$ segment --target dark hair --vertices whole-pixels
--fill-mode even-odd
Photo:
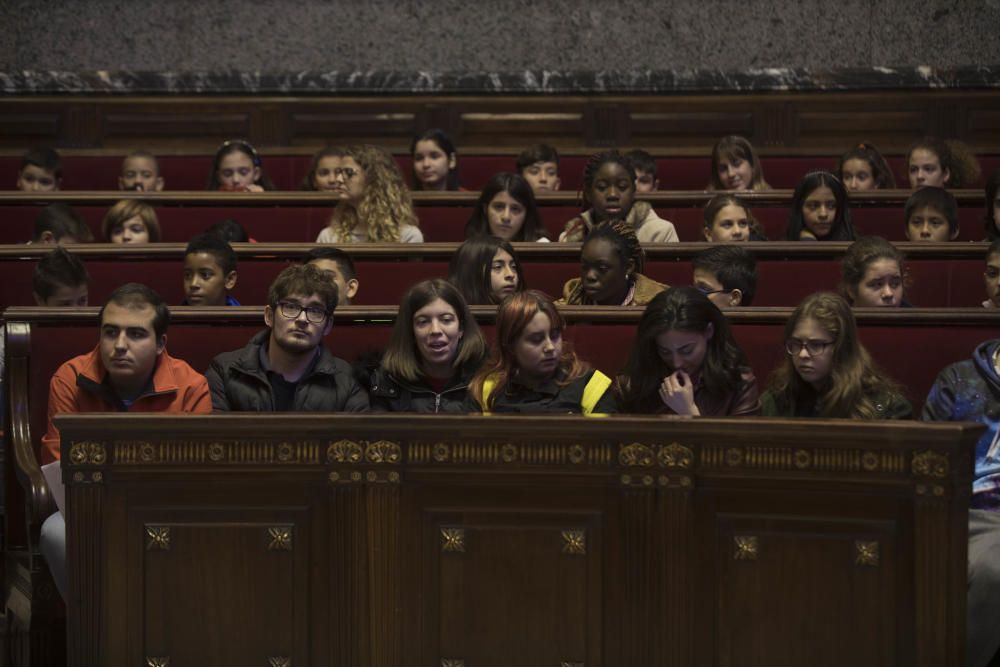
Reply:
[[[450,159],[453,155],[456,159],[455,167],[449,169],[446,184],[448,190],[458,190],[460,186],[459,182],[459,169],[457,159],[457,154],[454,143],[450,137],[443,129],[433,128],[427,130],[415,137],[411,143],[409,152],[412,157],[419,141],[433,141]],[[415,167],[412,171],[412,190],[423,190],[423,184],[417,177]]]
[[[741,136],[731,135],[722,138],[712,147],[710,189],[715,190],[725,190],[729,189],[720,181],[718,165],[724,160],[729,161],[740,159],[749,162],[752,170],[752,181],[750,185],[750,190],[765,190],[771,188],[765,180],[761,163],[750,141]]]
[[[38,146],[30,149],[22,155],[19,168],[19,172],[29,165],[43,169],[52,173],[57,180],[61,178],[62,174],[62,162],[60,154],[54,148],[43,146]]]
[[[722,244],[711,247],[696,254],[692,260],[692,268],[696,270],[703,270],[714,275],[725,290],[730,291],[738,288],[741,292],[741,306],[751,306],[754,298],[758,275],[754,256],[741,245],[731,244]]]
[[[336,263],[340,273],[346,281],[353,280],[357,278],[354,262],[348,253],[339,248],[327,246],[318,246],[309,250],[303,259],[303,263],[308,264],[311,262],[319,260],[329,260]]]
[[[636,179],[636,173],[631,161],[616,150],[609,150],[591,156],[585,164],[583,174],[583,188],[582,193],[585,209],[590,209],[592,205],[589,193],[593,187],[597,172],[606,164],[611,163],[620,165],[628,174],[633,186]],[[628,214],[627,210],[623,214]]]
[[[521,175],[510,173],[497,173],[485,185],[465,227],[465,238],[470,238],[483,235],[491,235],[488,217],[488,208],[493,198],[504,191],[525,208],[525,217],[523,225],[511,240],[515,242],[533,242],[546,237],[531,186]]]
[[[477,236],[462,243],[450,261],[448,281],[454,285],[469,305],[489,305],[497,303],[492,296],[491,281],[491,270],[493,258],[500,249],[504,250],[514,258],[518,281],[517,292],[527,289],[521,265],[513,248],[508,242],[493,236]]]
[[[906,276],[904,254],[886,239],[876,236],[866,236],[860,238],[849,246],[841,262],[842,276],[840,290],[842,294],[849,302],[853,304],[857,288],[863,279],[867,269],[872,262],[882,259],[889,259],[897,262],[902,276]]]
[[[87,284],[89,280],[88,272],[80,259],[61,247],[57,247],[40,259],[33,270],[32,285],[33,293],[43,300],[47,299],[61,286],[74,287]]]
[[[604,240],[611,244],[627,277],[627,266],[630,260],[633,264],[635,274],[642,274],[644,269],[645,254],[632,226],[620,218],[614,218],[596,225],[590,229],[581,247],[581,256],[584,249],[589,243],[600,240]],[[564,298],[567,305],[593,305],[596,301],[584,295],[583,274],[574,287]],[[633,285],[635,280],[634,275],[627,283],[626,289]]]
[[[995,217],[995,201],[1000,191],[1000,168],[993,171],[986,183],[985,190],[985,207],[984,224],[986,235],[986,240],[995,240],[1000,238],[1000,234]]]
[[[833,224],[827,237],[816,240],[833,241],[853,241],[857,237],[852,225],[847,192],[839,178],[827,171],[814,171],[805,175],[800,181],[793,194],[792,207],[788,225],[786,229],[786,240],[793,241],[800,240],[801,234],[805,227],[802,209],[805,201],[811,193],[821,187],[828,187],[834,195],[836,202],[836,211]]]
[[[307,297],[314,294],[323,302],[328,314],[333,314],[338,303],[339,291],[337,285],[331,280],[318,268],[310,264],[295,264],[287,267],[279,274],[269,287],[268,296],[268,303],[272,309],[276,309],[280,301],[293,294],[298,294]]]
[[[996,254],[1000,254],[1000,239],[995,239],[997,240],[992,241],[990,245],[986,254],[987,261],[990,256]]]
[[[168,308],[156,291],[143,284],[133,282],[125,284],[114,290],[99,311],[99,322],[103,322],[103,314],[108,304],[113,304],[132,310],[140,310],[147,306],[153,307],[155,311],[153,326],[156,337],[160,339],[166,334],[169,323],[170,315]]]
[[[519,154],[516,160],[516,171],[520,174],[527,168],[539,162],[553,162],[558,166],[559,160],[559,156],[556,149],[546,144],[536,144],[526,149]]]
[[[327,146],[322,149],[313,155],[308,169],[303,178],[301,186],[301,190],[308,191],[316,191],[315,178],[319,163],[323,158],[330,157],[346,157],[346,149],[342,147],[331,146]]]
[[[229,243],[240,242],[249,242],[249,237],[244,227],[234,219],[225,219],[208,227],[205,231],[205,233],[213,234]]]
[[[835,173],[843,180],[843,167],[848,160],[857,159],[866,162],[871,170],[873,180],[876,188],[885,189],[892,189],[896,187],[894,175],[886,160],[874,145],[870,143],[862,142],[851,148],[840,157]]]
[[[736,195],[729,193],[722,193],[714,196],[706,205],[703,211],[703,218],[704,228],[706,232],[710,231],[714,225],[715,219],[721,210],[726,207],[732,205],[743,209],[746,215],[749,228],[748,240],[765,241],[767,238],[759,222],[753,216],[748,204]]]
[[[565,322],[549,295],[537,290],[526,290],[507,297],[499,307],[496,322],[496,343],[490,358],[475,375],[469,385],[469,393],[485,411],[491,409],[497,397],[503,394],[511,381],[517,377],[516,353],[514,347],[526,327],[538,313],[543,313],[549,318],[552,328],[564,331]],[[559,386],[566,386],[583,376],[590,370],[591,366],[577,357],[570,342],[563,337],[562,353],[553,376]],[[486,401],[483,396],[485,381],[492,377],[496,384]]]
[[[91,229],[76,210],[66,204],[60,202],[46,205],[35,219],[32,240],[37,243],[45,232],[50,232],[54,240],[58,241],[68,236],[81,243],[94,241]]]
[[[142,158],[151,160],[154,164],[158,176],[159,175],[160,167],[158,158],[151,152],[145,149],[136,149],[124,156],[122,166],[124,167],[125,161],[135,158]]]
[[[452,366],[456,370],[464,366],[478,368],[486,355],[487,345],[478,325],[461,294],[452,284],[442,279],[431,279],[414,284],[403,297],[382,362],[383,367],[394,376],[409,382],[415,382],[425,375],[423,364],[414,333],[414,316],[418,311],[437,299],[442,299],[454,309],[463,333]]]
[[[698,289],[688,286],[671,287],[656,295],[646,307],[639,323],[628,361],[622,373],[622,401],[625,412],[653,412],[661,402],[657,391],[664,377],[673,371],[661,357],[657,349],[656,338],[664,332],[674,330],[704,334],[710,325],[713,329],[713,335],[706,343],[706,351],[701,370],[701,380],[706,391],[713,396],[722,397],[738,388],[747,369],[745,356],[733,337],[728,320],[716,306]]]
[[[193,237],[188,244],[185,251],[185,256],[197,253],[204,253],[212,256],[221,269],[224,276],[237,270],[237,255],[228,242],[213,234],[204,233]]]
[[[652,176],[655,180],[657,176],[657,164],[655,159],[646,151],[639,149],[634,149],[624,154],[624,157],[632,163],[634,170],[640,170]]]
[[[958,208],[954,196],[946,189],[933,186],[926,186],[913,192],[905,203],[904,210],[904,218],[907,225],[913,213],[922,208],[929,207],[941,213],[948,221],[950,235],[954,235],[959,231]]]
[[[914,151],[920,149],[928,150],[937,156],[941,169],[949,173],[947,185],[952,188],[961,188],[973,186],[979,179],[981,175],[981,169],[978,161],[965,144],[955,140],[943,140],[937,137],[927,136],[914,143],[907,152],[907,170]]]
[[[257,151],[248,141],[238,139],[236,140],[227,140],[220,146],[215,155],[210,173],[206,190],[214,191],[219,189],[221,185],[218,176],[221,160],[226,156],[238,152],[243,154],[250,158],[253,165],[259,169],[259,175],[255,183],[268,192],[276,189],[272,181],[261,164],[261,160]]]

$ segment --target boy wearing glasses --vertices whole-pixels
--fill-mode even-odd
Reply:
[[[311,265],[294,265],[282,271],[270,287],[263,318],[268,328],[255,335],[243,349],[221,354],[214,359],[207,373],[214,411],[329,411],[360,412],[369,410],[368,396],[354,379],[349,365],[329,352],[321,341],[331,331],[333,313],[338,301],[338,288],[321,270]]]
[[[708,297],[719,309],[741,306],[751,306],[756,289],[757,277],[756,260],[745,248],[731,244],[715,245],[695,255],[692,261],[693,273],[693,285]]]

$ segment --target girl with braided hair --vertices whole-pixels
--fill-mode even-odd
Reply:
[[[579,216],[567,222],[564,232],[559,237],[559,241],[574,242],[582,241],[592,227],[612,218],[621,218],[630,226],[641,243],[662,243],[680,241],[672,222],[659,218],[648,202],[636,200],[636,174],[631,162],[615,149],[592,156],[585,165],[582,197],[586,210]]]
[[[841,156],[836,172],[848,191],[865,191],[875,189],[893,189],[897,187],[892,171],[884,157],[873,144],[862,142],[849,150]]]
[[[587,305],[644,306],[668,286],[642,275],[645,255],[636,235],[628,223],[620,219],[613,219],[592,228],[583,245],[581,253],[581,277],[570,279],[564,286],[563,298],[557,303],[564,305]]]
[[[337,163],[333,164],[334,156],[328,156],[334,187],[332,191],[340,198],[328,226],[324,228],[316,239],[316,243],[359,243],[370,242],[393,243],[416,243],[424,241],[412,208],[412,201],[402,175],[391,155],[372,145],[347,146]]]

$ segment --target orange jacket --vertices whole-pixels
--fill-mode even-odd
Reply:
[[[117,405],[101,391],[106,372],[101,361],[99,349],[95,347],[90,353],[78,356],[62,364],[51,379],[48,406],[48,427],[42,442],[41,456],[43,465],[60,459],[60,434],[53,424],[53,416],[64,413],[110,412],[123,410],[125,406]],[[153,390],[137,398],[128,410],[134,412],[179,412],[208,414],[212,410],[210,393],[205,377],[195,371],[184,361],[170,357],[165,349],[160,355],[153,374]]]

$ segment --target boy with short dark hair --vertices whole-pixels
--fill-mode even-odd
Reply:
[[[904,208],[904,217],[906,221],[906,233],[908,240],[926,242],[946,242],[956,240],[959,234],[958,208],[954,195],[940,187],[926,186],[914,192],[908,199]]]
[[[35,147],[26,152],[22,157],[15,188],[27,192],[33,192],[56,191],[60,189],[62,170],[61,158],[57,151],[48,147]]]
[[[235,288],[238,279],[236,254],[228,243],[215,235],[206,233],[194,237],[187,246],[184,259],[183,278],[185,298],[181,305],[216,307],[241,305],[231,296],[230,291]]]
[[[757,280],[756,260],[744,247],[734,244],[725,244],[711,247],[697,254],[692,260],[693,272],[693,284],[720,308],[751,305],[754,297]]]
[[[68,205],[60,202],[48,205],[39,213],[35,220],[31,244],[42,244],[87,243],[93,242],[93,233],[80,214]]]
[[[315,266],[326,274],[338,286],[338,306],[350,305],[353,297],[357,294],[359,286],[353,261],[346,252],[338,248],[327,246],[320,246],[309,250],[302,263]]]
[[[537,144],[523,151],[516,160],[516,172],[527,180],[535,194],[558,191],[561,184],[558,174],[559,164],[559,157],[556,149],[545,144]]]
[[[646,151],[639,149],[635,149],[625,154],[625,157],[631,161],[636,174],[635,188],[637,193],[650,192],[656,191],[660,189],[660,184],[657,175],[657,165],[655,159]]]
[[[143,150],[134,150],[123,159],[121,174],[118,180],[119,190],[128,190],[150,192],[158,192],[163,190],[165,181],[159,172],[159,164],[157,158],[150,152]]]
[[[204,232],[215,235],[230,243],[237,242],[252,242],[244,227],[234,219],[225,219],[208,227]]]
[[[88,305],[88,285],[89,277],[85,267],[79,258],[61,247],[57,247],[39,260],[33,271],[32,287],[33,295],[36,305],[46,307],[84,307]]]

